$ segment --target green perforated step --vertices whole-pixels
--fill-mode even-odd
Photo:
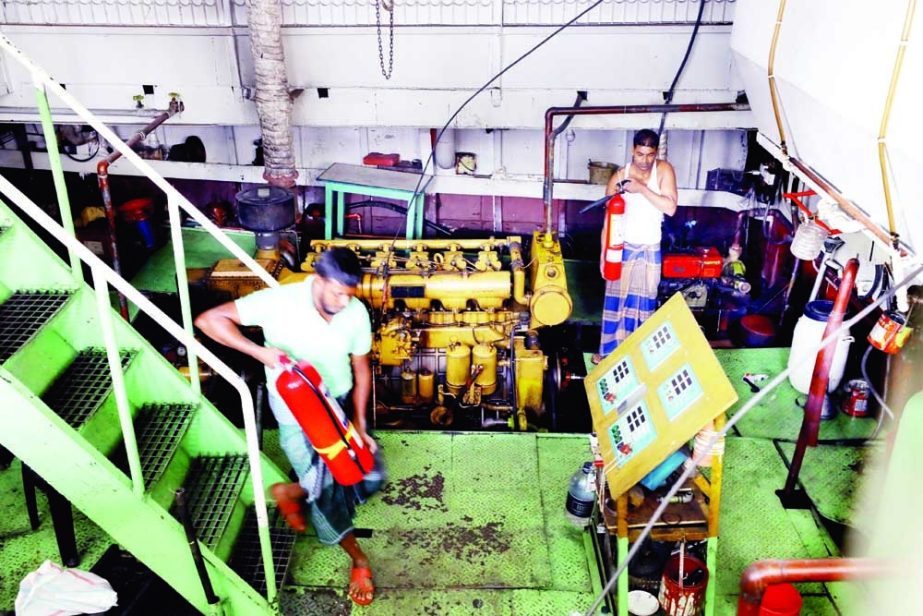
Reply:
[[[206,456],[193,459],[184,484],[186,491],[188,512],[193,521],[197,538],[205,545],[214,550],[222,538],[234,514],[238,504],[238,499],[248,475],[249,470],[246,456]]]
[[[56,291],[21,290],[16,292],[0,306],[0,363],[4,362],[32,339],[42,326],[55,316],[70,296],[68,292]]]
[[[112,382],[105,350],[91,348],[80,351],[73,361],[42,397],[43,401],[73,428],[78,429],[97,411],[112,390]],[[123,371],[129,365],[132,354],[129,350],[120,353]]]
[[[195,410],[194,406],[178,404],[165,404],[163,405],[147,405],[142,408],[137,436],[141,465],[146,487],[149,488],[159,480],[170,462],[192,419]]]
[[[255,510],[250,508],[230,562],[231,568],[260,593],[264,593],[266,589],[265,576],[260,548]],[[269,515],[270,535],[273,562],[277,586],[281,588],[287,572],[296,538],[295,534],[286,524],[277,511],[273,510]]]

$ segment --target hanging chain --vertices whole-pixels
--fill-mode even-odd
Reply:
[[[385,0],[375,0],[377,35],[378,48],[381,71],[386,80],[390,79],[393,72],[394,40],[394,0],[390,2],[385,2]],[[381,15],[380,15],[382,4],[389,15],[389,58],[387,71],[385,68],[381,27]]]

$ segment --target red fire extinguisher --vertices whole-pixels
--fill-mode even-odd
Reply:
[[[622,267],[622,256],[624,245],[624,224],[625,202],[621,194],[615,194],[607,202],[604,226],[604,258],[603,275],[606,280],[615,281],[620,279]]]
[[[284,369],[276,381],[277,390],[293,414],[314,448],[328,467],[337,483],[346,486],[357,484],[373,468],[374,458],[367,445],[359,436],[338,402],[330,394],[315,368],[308,362],[294,363],[287,357],[280,360]]]

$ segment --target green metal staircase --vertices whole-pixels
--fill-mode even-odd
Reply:
[[[267,585],[255,523],[253,492],[244,436],[200,394],[196,393],[186,379],[113,310],[112,319],[143,478],[143,492],[134,489],[123,441],[123,434],[93,288],[75,282],[70,270],[7,206],[0,205],[0,401],[0,442],[91,519],[204,613],[265,614],[276,610],[273,599],[265,596]],[[184,487],[209,578],[220,601],[218,607],[207,603],[182,526],[173,513],[174,490]],[[273,519],[270,530],[276,587],[281,584],[294,539],[278,519]],[[264,457],[261,470],[266,483],[285,480],[283,473]]]
[[[0,444],[202,612],[241,615],[278,613],[278,595],[295,539],[276,513],[267,513],[265,487],[287,477],[260,452],[250,390],[230,368],[194,339],[179,211],[194,219],[270,287],[278,284],[164,179],[50,76],[0,33],[0,52],[28,71],[34,87],[60,213],[59,223],[0,174],[0,255]],[[178,325],[74,238],[74,227],[48,96],[50,91],[165,193],[174,251],[182,325]],[[112,308],[111,289],[120,293],[188,348],[188,381]],[[245,431],[238,430],[201,394],[198,373],[199,357],[239,394]],[[68,260],[63,262],[18,215],[23,214],[64,245]],[[187,525],[182,523],[174,501],[182,489]],[[84,282],[84,267],[91,272],[92,286]],[[198,564],[192,552],[202,553]]]

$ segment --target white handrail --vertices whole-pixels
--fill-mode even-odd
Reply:
[[[218,374],[231,384],[240,396],[253,489],[254,503],[257,519],[267,590],[267,598],[271,604],[277,592],[273,563],[271,555],[268,520],[264,490],[261,463],[252,398],[248,388],[235,372],[161,310],[79,241],[66,233],[64,228],[47,214],[4,177],[0,174],[0,191],[8,197],[22,210],[47,230],[91,267],[95,274],[125,296],[190,350],[195,353]]]

